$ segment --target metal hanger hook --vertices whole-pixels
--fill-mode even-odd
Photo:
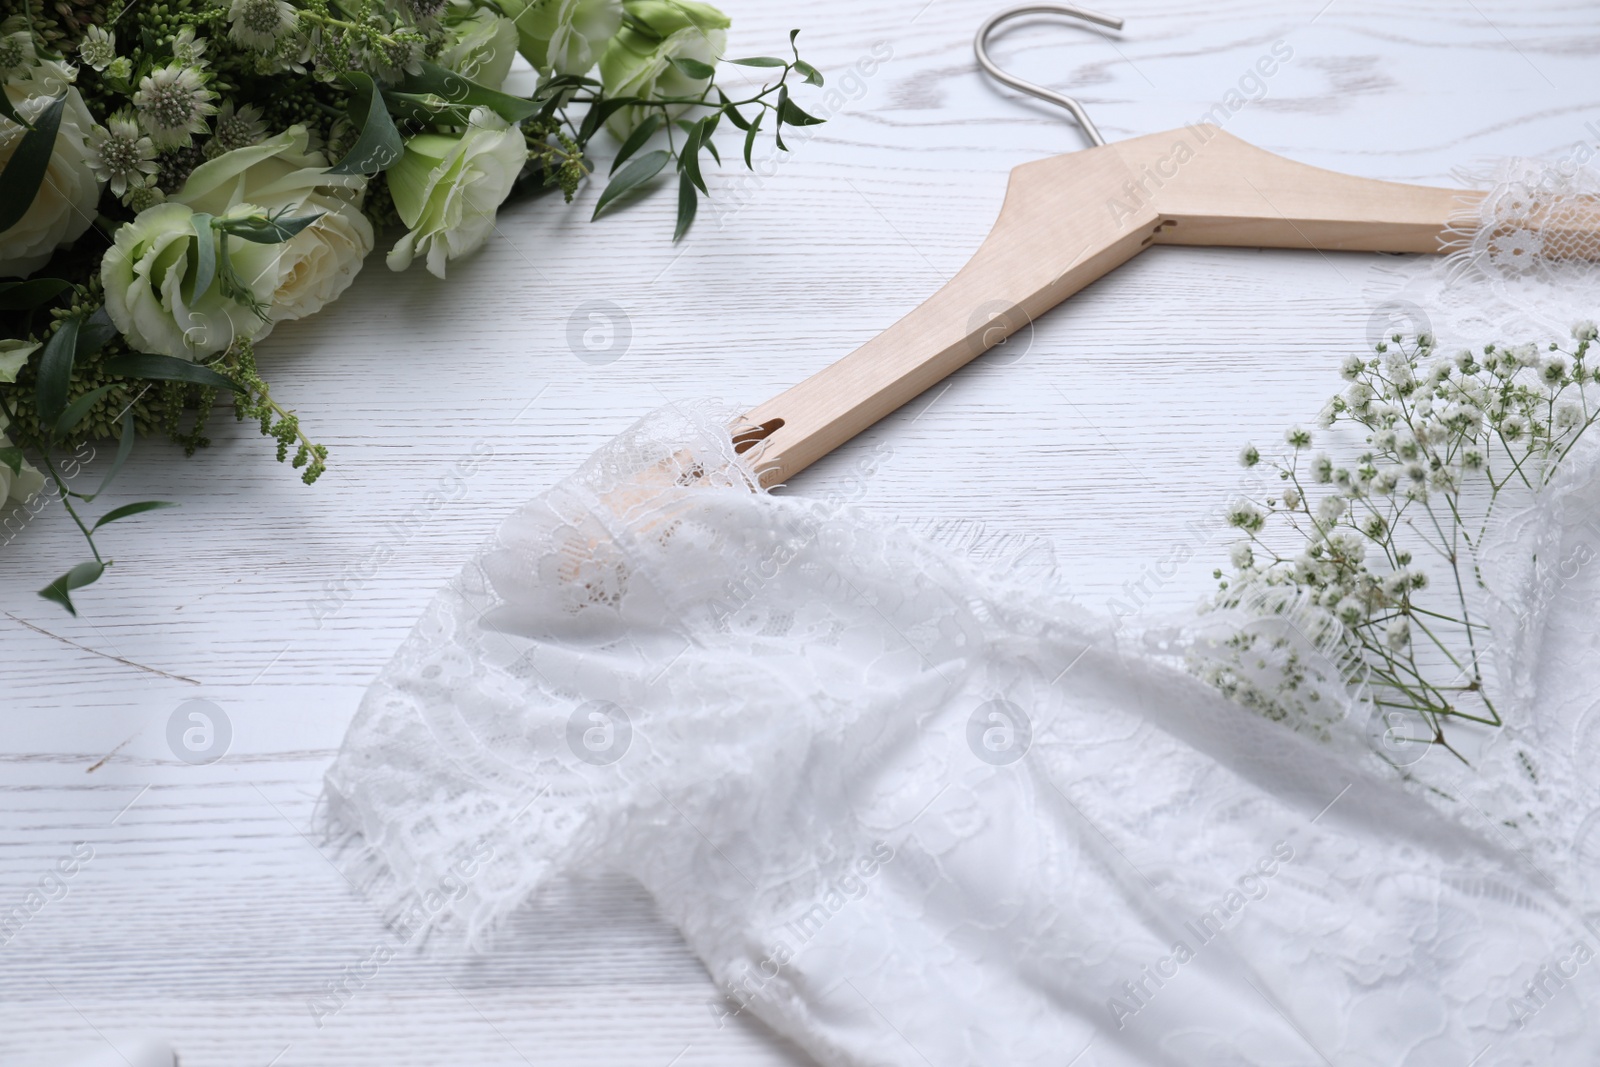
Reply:
[[[1101,146],[1107,143],[1079,101],[1021,79],[1002,70],[988,55],[987,46],[989,37],[1005,22],[1029,15],[1057,15],[1101,25],[1119,31],[1124,24],[1122,19],[1063,4],[1031,4],[1001,11],[987,19],[980,27],[974,40],[974,51],[979,64],[988,75],[1012,88],[1057,105],[1068,111],[1093,145]]]

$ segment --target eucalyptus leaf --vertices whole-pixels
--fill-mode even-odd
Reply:
[[[700,148],[700,139],[703,135],[704,129],[703,125],[697,124],[691,128],[679,153],[678,169],[688,177],[703,192],[708,192],[700,172],[698,155]]]
[[[695,186],[686,171],[680,174],[677,218],[673,241],[677,242],[686,234],[696,215],[698,197]]]
[[[111,465],[94,494],[82,498],[91,502],[105,491],[110,485],[131,453],[136,435],[131,403],[123,412],[119,425],[118,448]]]
[[[47,426],[54,423],[64,409],[73,366],[76,358],[78,337],[81,321],[77,316],[61,320],[57,329],[47,342],[41,354],[35,398],[36,408],[41,421]]]
[[[749,58],[729,60],[727,62],[737,65],[753,67],[786,67],[790,64],[784,60],[773,57],[751,57]]]
[[[805,81],[810,84],[819,87],[824,84],[824,79],[820,72],[810,64],[797,58],[794,63],[794,69],[803,75]]]
[[[144,501],[125,505],[114,509],[99,518],[91,528],[91,532],[109,523],[128,517],[152,510],[176,506],[172,502],[156,501]]]
[[[93,406],[111,391],[121,387],[117,384],[108,384],[96,388],[74,399],[64,410],[55,422],[51,435],[56,439],[65,438],[82,420]]]
[[[658,174],[670,158],[669,151],[658,149],[640,156],[632,161],[613,177],[601,195],[592,218],[598,217],[605,208],[618,198],[640,186]]]
[[[344,79],[356,89],[351,107],[352,119],[361,114],[361,131],[355,143],[340,162],[329,168],[328,174],[374,174],[388,168],[401,158],[403,151],[403,142],[383,101],[382,93],[369,75],[356,71],[343,74]]]
[[[216,240],[212,227],[213,215],[197,212],[191,216],[191,223],[196,239],[191,245],[193,262],[183,287],[185,300],[192,307],[198,295],[202,295],[208,291],[215,277],[216,265]]]
[[[323,212],[307,216],[287,217],[281,214],[273,216],[252,216],[241,218],[217,220],[216,228],[224,233],[253,243],[270,244],[288,241],[323,216]]]
[[[17,281],[0,284],[0,311],[33,310],[70,288],[72,283],[60,278],[39,278],[25,281]]]
[[[8,95],[0,90],[0,115],[26,129],[32,129],[32,125],[23,118],[10,100]]]
[[[748,169],[753,170],[752,151],[761,123],[765,115],[765,110],[759,114],[747,130],[744,142],[744,160]]]
[[[147,353],[137,353],[109,359],[103,366],[104,372],[114,376],[148,380],[176,381],[242,393],[246,392],[245,386],[206,366],[176,357]]]
[[[689,77],[702,80],[714,77],[715,73],[714,67],[701,61],[686,57],[677,57],[670,60],[672,65]]]
[[[813,116],[807,113],[795,104],[785,91],[780,91],[780,97],[778,105],[778,113],[780,122],[793,126],[806,126],[822,124],[825,120]]]
[[[577,140],[580,145],[585,144],[592,138],[602,124],[623,107],[641,102],[636,98],[630,97],[603,99],[592,105],[580,125]]]
[[[105,565],[95,560],[77,565],[40,591],[38,595],[61,605],[73,615],[78,614],[69,596],[71,591],[91,584],[103,575],[105,569]]]
[[[629,136],[623,143],[611,167],[611,174],[645,144],[663,125],[662,116],[658,113],[651,113]]]
[[[747,131],[750,126],[749,120],[745,119],[734,105],[719,88],[718,93],[721,104],[722,113],[726,114],[735,127],[742,131]]]
[[[407,75],[400,85],[401,90],[408,93],[430,93],[453,105],[484,106],[497,113],[508,122],[515,123],[534,115],[541,105],[534,100],[517,97],[483,86],[437,64],[423,60],[420,73]]]
[[[53,153],[66,96],[52,98],[32,127],[23,134],[0,176],[0,232],[8,230],[17,224],[28,212],[42,184]]]
[[[108,310],[103,305],[80,325],[76,346],[77,357],[82,358],[96,354],[113,338],[119,336],[119,332],[111,321]]]

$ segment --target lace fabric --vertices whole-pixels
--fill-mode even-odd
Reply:
[[[988,569],[918,533],[837,502],[765,493],[729,438],[734,412],[694,404],[645,418],[549,492],[515,512],[436,600],[370,691],[327,778],[328,816],[350,842],[350,865],[398,923],[443,933],[454,915],[467,938],[487,947],[507,915],[565,876],[619,870],[643,883],[725,992],[719,1022],[754,1014],[828,1064],[1537,1064],[1595,1062],[1600,1033],[1588,1020],[1600,851],[1600,785],[1584,777],[1600,746],[1592,606],[1600,588],[1600,476],[1590,460],[1500,524],[1486,573],[1504,681],[1517,712],[1468,767],[1427,759],[1402,775],[1372,757],[1363,710],[1352,705],[1312,737],[1234,706],[1178,665],[1183,648],[1121,632],[1077,606],[1050,565]],[[1492,194],[1483,210],[1493,222],[1509,209]]]

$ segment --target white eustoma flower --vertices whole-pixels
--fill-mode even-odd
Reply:
[[[0,462],[0,503],[10,500],[23,501],[28,499],[44,485],[44,477],[34,468],[24,461],[16,473],[7,465]],[[11,339],[0,340],[0,383],[13,383],[30,356],[42,346],[38,343]],[[5,433],[8,426],[3,416],[0,416],[0,448],[9,447],[13,444]]]
[[[498,90],[504,83],[518,50],[519,40],[516,26],[511,20],[484,7],[463,18],[447,20],[446,27],[452,38],[440,53],[437,63],[476,83]]]
[[[228,13],[230,24],[229,36],[237,42],[261,52],[270,52],[295,26],[298,20],[295,8],[284,0],[232,0]]]
[[[141,123],[158,147],[177,147],[189,144],[193,135],[207,132],[206,119],[218,110],[212,102],[218,95],[207,87],[201,75],[196,69],[173,63],[153,71],[142,79],[132,99]]]
[[[396,209],[408,231],[388,254],[387,263],[391,270],[407,270],[416,255],[424,255],[428,271],[444,279],[447,261],[472,252],[482,245],[492,230],[497,209],[508,195],[528,156],[522,129],[511,125],[489,109],[480,107],[473,110],[466,130],[458,136],[432,133],[417,135],[406,142],[403,157],[386,172]]]
[[[628,0],[623,4],[630,21],[612,38],[599,63],[601,79],[607,96],[631,96],[649,99],[697,96],[706,86],[709,80],[690,76],[672,63],[674,59],[692,60],[714,66],[723,54],[730,20],[714,7],[691,0]],[[607,121],[607,128],[618,138],[625,138],[649,113],[641,106],[619,108]],[[675,105],[668,113],[676,115],[687,109],[688,105]]]
[[[20,115],[31,122],[40,117],[54,96],[66,95],[55,144],[42,181],[22,219],[0,234],[0,277],[24,277],[44,266],[57,248],[72,243],[88,229],[97,213],[102,186],[91,164],[93,153],[89,140],[96,123],[76,88],[70,85],[74,72],[57,61],[34,66],[27,77],[8,81],[3,90]],[[22,140],[23,130],[16,124],[0,118],[0,171],[8,164]]]
[[[522,54],[541,75],[584,75],[593,69],[612,38],[621,26],[623,7],[621,0],[504,0],[501,6],[514,22]]]
[[[155,161],[157,153],[150,137],[143,135],[136,121],[127,112],[119,112],[109,118],[105,127],[96,127],[90,134],[91,157],[88,161],[98,180],[109,183],[110,192],[119,197],[124,196],[130,184],[142,184],[160,169]]]
[[[216,233],[209,227],[197,234],[193,210],[186,204],[170,202],[155,205],[116,229],[114,243],[101,260],[101,273],[108,315],[134,349],[194,360],[225,350],[235,338],[250,339],[261,333],[266,324],[250,307],[222,293],[220,272],[203,292],[185,292],[196,283],[194,245],[199,240],[218,241]],[[272,297],[274,247],[229,237],[229,249],[235,273],[261,304]]]
[[[270,215],[282,212],[290,217],[321,216],[287,242],[262,246],[269,254],[262,264],[266,276],[249,280],[267,293],[269,325],[256,336],[264,336],[272,323],[309,316],[337,298],[351,284],[374,244],[374,231],[360,208],[366,185],[364,176],[328,174],[326,156],[310,149],[307,128],[299,125],[252,146],[231,150],[197,167],[171,201],[219,217],[249,203]]]

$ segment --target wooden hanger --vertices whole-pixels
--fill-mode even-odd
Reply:
[[[995,66],[986,52],[987,37],[1000,23],[1029,14],[1058,14],[1120,29],[1123,20],[1063,5],[1039,4],[1002,11],[985,22],[974,41],[979,64],[997,80],[1068,109],[1095,147],[1015,167],[998,219],[974,257],[931,298],[851,354],[747,413],[734,440],[740,452],[756,447],[763,485],[781,483],[935,384],[1055,305],[1154,244],[1421,253],[1443,252],[1452,222],[1482,194],[1358,178],[1294,162],[1252,146],[1215,126],[1202,124],[1107,144],[1077,101],[1012,77]],[[1600,230],[1600,211],[1583,231]]]

